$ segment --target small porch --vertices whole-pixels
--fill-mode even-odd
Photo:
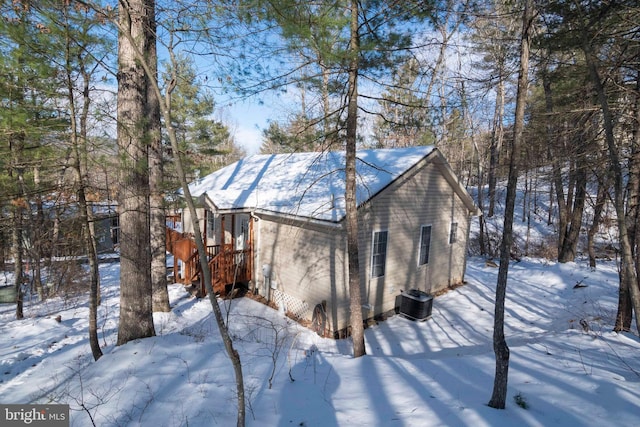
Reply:
[[[253,223],[248,213],[230,214],[217,214],[205,209],[203,225],[203,234],[209,267],[211,272],[212,288],[215,294],[225,295],[230,285],[241,283],[248,283],[253,278]],[[167,251],[174,255],[174,275],[177,283],[193,286],[198,296],[205,296],[207,293],[200,264],[200,259],[192,233],[186,233],[167,226],[166,233]]]

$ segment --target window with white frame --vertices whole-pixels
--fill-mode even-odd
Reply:
[[[206,211],[207,224],[206,231],[206,238],[213,241],[215,240],[216,226],[215,216],[213,212],[209,211]]]
[[[379,277],[384,276],[385,272],[388,231],[378,231],[373,233],[372,242],[371,274],[371,277]]]
[[[430,245],[431,239],[431,235],[432,227],[431,225],[421,226],[419,253],[418,264],[419,266],[428,264],[429,260]]]
[[[452,222],[451,225],[449,237],[449,243],[452,244],[457,242],[458,238],[457,233],[458,235],[458,223],[456,222]]]

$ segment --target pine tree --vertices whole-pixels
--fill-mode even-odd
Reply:
[[[169,82],[167,86],[171,93],[171,108],[172,126],[175,130],[181,153],[184,153],[185,168],[188,176],[191,180],[196,176],[205,176],[217,169],[233,158],[227,160],[227,156],[234,154],[234,146],[229,128],[222,122],[214,118],[216,107],[213,95],[206,87],[198,75],[193,59],[185,54],[175,53],[170,62],[164,63],[163,81]],[[167,171],[168,179],[175,179],[175,172],[170,165]],[[164,185],[175,188],[170,182]]]
[[[607,170],[612,176],[601,179],[603,183],[612,182],[613,204],[616,212],[621,258],[619,304],[615,330],[628,330],[631,325],[634,310],[636,313],[636,327],[640,329],[640,322],[637,315],[640,310],[640,288],[637,268],[640,251],[638,251],[638,205],[640,162],[637,157],[637,135],[632,129],[638,129],[637,113],[634,109],[638,95],[637,84],[629,84],[638,80],[637,68],[630,65],[637,62],[638,27],[636,22],[640,12],[637,3],[633,1],[580,3],[561,1],[547,3],[542,10],[546,29],[544,44],[559,55],[577,58],[583,78],[583,84],[588,91],[590,106],[596,106],[597,116],[589,120],[590,126],[595,126],[593,133],[599,136],[606,148],[608,159]],[[623,170],[621,164],[629,164],[629,171]]]
[[[353,341],[354,358],[365,354],[361,291],[363,284],[359,262],[358,229],[355,195],[356,169],[356,149],[362,138],[359,134],[363,107],[361,103],[360,80],[364,77],[378,88],[393,83],[385,78],[387,73],[405,62],[411,42],[411,25],[417,25],[432,13],[430,2],[343,1],[319,2],[311,3],[292,0],[276,4],[269,2],[247,2],[247,6],[252,13],[243,16],[251,23],[266,22],[266,27],[273,23],[278,25],[285,50],[297,68],[309,67],[309,71],[302,74],[306,78],[315,77],[326,83],[326,75],[331,76],[330,83],[320,87],[333,88],[328,93],[338,99],[337,106],[329,112],[324,108],[324,116],[314,119],[319,124],[326,120],[335,120],[336,128],[326,140],[337,147],[344,147],[346,152],[345,175],[346,230],[348,259],[350,307],[350,322]],[[279,76],[262,76],[266,87],[285,87],[301,83],[296,80],[292,81],[290,68],[286,68]],[[305,58],[301,65],[297,58]],[[325,124],[322,129],[331,128]]]
[[[51,176],[51,172],[59,163],[55,160],[59,153],[51,143],[66,126],[66,121],[55,103],[61,98],[57,91],[58,85],[55,79],[57,72],[51,46],[50,30],[44,22],[39,10],[31,7],[29,2],[16,1],[9,4],[3,3],[0,13],[0,83],[0,142],[2,174],[0,181],[7,199],[2,200],[2,208],[11,211],[11,244],[14,261],[14,275],[16,294],[16,318],[22,318],[22,286],[25,273],[22,264],[23,256],[30,255],[41,259],[43,228],[37,229],[38,224],[42,224],[42,189],[47,187],[44,180]],[[37,206],[35,216],[31,209],[32,203]],[[24,242],[35,245],[27,247]]]
[[[121,345],[133,340],[155,335],[152,311],[151,255],[150,250],[148,136],[148,129],[146,120],[147,104],[148,77],[137,56],[137,52],[149,52],[149,44],[152,38],[148,31],[151,26],[150,21],[155,19],[155,11],[152,0],[133,0],[127,3],[119,3],[118,70],[118,129],[119,183],[118,204],[120,223],[120,257],[121,261],[120,286],[120,319],[117,344]],[[147,63],[158,59],[147,56]]]

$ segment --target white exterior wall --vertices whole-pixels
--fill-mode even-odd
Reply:
[[[193,234],[194,230],[192,225],[190,211],[185,207],[182,211],[182,225],[184,233]],[[197,213],[199,220],[200,229],[202,233],[204,233],[205,227],[204,221],[205,213],[205,208],[196,208]]]
[[[401,291],[414,288],[433,293],[463,281],[464,276],[469,210],[444,177],[439,165],[428,162],[392,184],[359,210],[360,264],[364,319],[392,310]],[[278,290],[306,304],[310,308],[306,316],[310,319],[315,304],[326,301],[329,327],[332,332],[346,328],[349,322],[349,312],[345,224],[326,226],[264,216],[260,222],[258,262],[256,266],[257,283],[263,283],[262,265],[270,265],[271,279]],[[388,231],[386,270],[384,277],[371,278],[371,246],[373,231]],[[432,225],[429,263],[418,267],[420,231],[422,225]],[[457,242],[449,245],[449,234],[452,221],[458,224]],[[261,294],[266,291],[263,284]]]
[[[429,163],[422,168],[386,189],[372,200],[360,213],[360,261],[363,286],[363,304],[371,308],[363,312],[365,318],[394,309],[397,294],[402,291],[414,288],[430,293],[435,293],[448,287],[462,282],[464,277],[469,211],[442,174],[437,164]],[[371,274],[371,251],[373,232],[388,230],[386,269],[384,276],[373,278]],[[421,226],[432,226],[429,261],[426,265],[418,266],[420,245]],[[449,236],[452,222],[457,222],[457,243],[449,244]]]
[[[327,304],[327,317],[329,328],[333,331],[346,326],[345,319],[348,319],[348,290],[346,286],[347,271],[345,241],[341,226],[334,227],[312,226],[296,221],[262,216],[259,225],[259,252],[255,255],[260,265],[256,265],[256,278],[260,292],[264,296],[273,298],[274,294],[264,281],[263,266],[268,265],[271,271],[271,286],[307,305],[308,309],[305,317],[310,321],[313,308],[325,300]]]

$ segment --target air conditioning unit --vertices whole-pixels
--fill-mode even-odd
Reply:
[[[433,301],[433,297],[425,292],[417,289],[411,289],[401,294],[399,313],[408,318],[414,320],[424,320],[431,317]]]

